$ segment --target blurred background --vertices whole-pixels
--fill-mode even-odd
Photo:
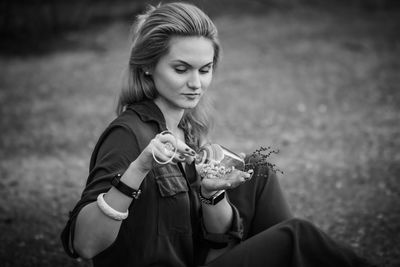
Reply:
[[[297,216],[310,220],[340,242],[346,243],[361,255],[382,266],[400,266],[400,110],[400,2],[395,0],[235,0],[191,1],[210,14],[218,28],[223,49],[223,58],[209,92],[214,100],[216,126],[212,134],[213,140],[234,150],[250,153],[262,146],[269,146],[281,152],[270,159],[284,172],[279,177],[293,210]],[[79,198],[87,177],[90,156],[98,137],[115,115],[114,111],[120,86],[120,74],[127,61],[130,36],[130,25],[136,14],[144,9],[146,4],[156,4],[160,1],[60,0],[4,0],[0,5],[0,130],[0,266],[90,266],[88,261],[69,259],[62,250],[59,237],[68,214]]]

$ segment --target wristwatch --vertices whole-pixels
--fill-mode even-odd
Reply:
[[[222,200],[225,196],[225,190],[221,190],[216,192],[215,194],[208,198],[204,197],[201,192],[201,187],[198,192],[199,198],[202,203],[209,205],[215,205]]]
[[[141,193],[141,190],[139,189],[137,190],[130,187],[120,180],[122,176],[123,175],[119,173],[115,175],[112,180],[111,183],[116,189],[125,195],[132,198],[137,199],[138,199]]]

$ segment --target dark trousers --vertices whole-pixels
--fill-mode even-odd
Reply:
[[[294,219],[279,185],[276,175],[272,172],[262,175],[258,171],[250,181],[233,190],[228,192],[229,199],[239,210],[244,221],[244,240],[233,248],[208,264],[209,267],[255,266],[278,267],[290,266],[295,267],[334,267],[369,266],[350,249],[336,242],[311,223],[301,219]]]

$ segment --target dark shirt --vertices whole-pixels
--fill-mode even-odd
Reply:
[[[132,202],[129,208],[129,217],[123,221],[116,239],[110,246],[93,258],[93,266],[196,266],[202,264],[209,248],[217,243],[224,243],[234,240],[241,241],[243,233],[243,226],[238,210],[232,205],[234,217],[230,231],[225,234],[211,234],[206,231],[202,222],[201,206],[199,202],[197,193],[199,189],[200,181],[193,164],[187,165],[185,172],[180,164],[167,164],[156,166],[150,171],[141,184],[142,193],[139,199]],[[111,186],[111,180],[118,173],[123,173],[138,156],[156,134],[166,129],[166,124],[162,113],[153,101],[144,101],[130,106],[108,126],[99,139],[92,154],[88,179],[80,200],[70,213],[70,217],[62,234],[62,241],[67,254],[73,257],[79,257],[72,245],[76,218],[80,210],[86,205],[96,200],[98,195],[109,190]]]

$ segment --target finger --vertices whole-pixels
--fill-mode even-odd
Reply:
[[[157,134],[155,138],[153,139],[157,144],[166,146],[169,150],[175,150],[176,143],[177,141],[174,137],[173,135],[169,134]]]
[[[174,143],[176,142],[175,137],[172,133],[165,131],[161,133],[160,133],[155,136],[155,140],[156,139],[164,143],[165,142],[169,142]]]
[[[161,142],[164,143],[168,142],[172,144],[176,148],[178,153],[184,154],[188,156],[194,157],[196,154],[194,150],[190,148],[190,147],[180,140],[176,138],[175,137],[175,136],[168,132],[164,132],[162,133],[157,135],[156,138],[157,139]]]
[[[179,149],[177,153],[179,156],[180,154],[180,159],[184,158],[183,159],[183,162],[184,160],[187,164],[191,164],[195,159],[195,156],[190,155],[190,154],[179,152]]]
[[[251,168],[250,170],[246,172],[235,169],[232,173],[232,176],[235,177],[235,176],[238,177],[242,177],[246,179],[250,178],[252,176],[253,172],[253,171]]]
[[[245,172],[239,171],[236,170],[236,171],[232,173],[225,176],[224,179],[226,181],[230,183],[231,183],[232,188],[236,187],[245,182],[251,179],[252,175],[252,173]]]
[[[242,172],[239,170],[232,168],[233,169],[229,172],[226,172],[224,176],[223,175],[223,179],[228,180],[236,180],[240,177],[242,176]]]
[[[243,179],[247,180],[251,178],[252,174],[248,172],[241,172],[240,174]]]
[[[172,154],[169,154],[173,152],[169,152],[164,149],[159,147],[159,146],[156,145],[152,147],[152,152],[155,157],[160,161],[163,162],[167,161],[171,158]]]
[[[178,162],[182,162],[186,161],[186,157],[182,154],[180,153],[176,153],[176,155],[174,157],[173,162],[177,163]]]
[[[254,170],[253,169],[249,169],[247,172],[249,175],[249,177],[245,178],[247,182],[249,180],[253,177],[254,173]]]
[[[158,151],[170,157],[172,157],[174,154],[174,148],[172,144],[168,142],[163,143],[157,138],[156,138],[152,140],[152,145],[158,149]]]
[[[196,152],[191,148],[183,142],[179,140],[178,140],[177,144],[177,148],[180,153],[184,154],[188,157],[194,158],[196,154]]]
[[[210,191],[220,190],[227,189],[232,187],[232,184],[229,182],[224,180],[218,179],[203,179],[202,182],[202,187],[207,190]]]
[[[175,139],[172,135],[168,133],[163,133],[165,134],[159,134],[153,139],[153,143],[157,148],[160,152],[169,157],[169,160],[172,156],[172,161],[175,163],[182,162],[186,162],[190,164],[194,159],[194,156],[192,156],[178,152],[178,150],[176,149],[174,144],[171,143],[175,141]]]
[[[244,152],[240,152],[239,155],[242,159],[245,159],[246,155]]]

